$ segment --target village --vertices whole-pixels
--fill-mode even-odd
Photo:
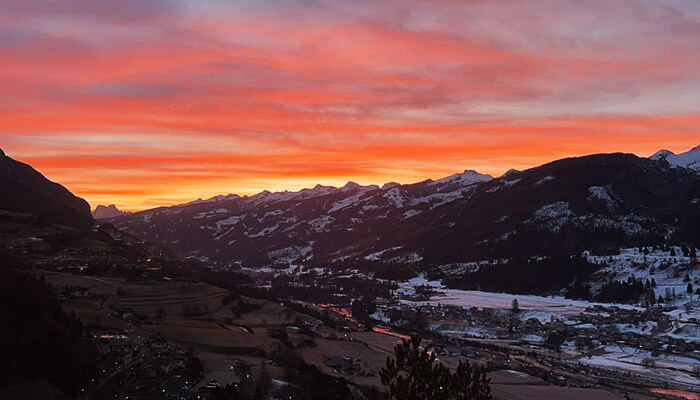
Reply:
[[[665,390],[670,386],[681,392],[700,392],[700,344],[699,305],[695,299],[679,305],[668,304],[643,307],[623,304],[610,304],[578,301],[557,297],[543,297],[453,290],[421,277],[395,281],[375,278],[358,270],[331,271],[316,269],[313,280],[300,268],[263,272],[262,278],[286,276],[285,290],[297,289],[295,298],[300,299],[306,293],[328,292],[337,294],[340,303],[332,309],[351,321],[359,319],[350,312],[354,300],[370,297],[362,295],[359,282],[371,281],[388,289],[386,297],[373,297],[371,313],[360,325],[377,331],[406,333],[419,332],[433,339],[437,353],[445,357],[464,357],[481,360],[485,364],[500,367],[514,362],[503,353],[524,355],[526,360],[535,361],[521,363],[520,368],[555,383],[559,379],[548,370],[570,371],[566,381],[569,386],[577,384],[587,387],[603,384],[617,386],[627,382],[642,388]],[[331,361],[347,374],[359,374],[357,363],[351,359]],[[493,351],[484,352],[483,346]]]

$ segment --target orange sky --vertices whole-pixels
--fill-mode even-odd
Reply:
[[[700,143],[700,5],[689,1],[557,0],[392,1],[260,2],[89,0],[0,2],[0,146],[9,156],[27,162],[95,205],[113,203],[130,211],[229,193],[251,194],[264,190],[297,189],[322,184],[409,182],[441,177],[467,169],[498,175],[511,168],[523,169],[565,156],[621,151],[647,156],[663,147],[680,153]]]

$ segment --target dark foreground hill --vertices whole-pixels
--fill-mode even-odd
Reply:
[[[37,382],[42,378],[72,397],[79,395],[95,375],[96,369],[97,352],[90,340],[83,335],[83,325],[72,312],[69,314],[62,310],[47,282],[28,273],[12,270],[0,269],[0,301],[3,305],[0,309],[0,343],[3,347],[2,358],[0,365],[0,391],[4,398],[26,398],[21,393],[26,391],[27,382]]]
[[[64,187],[49,180],[29,165],[13,160],[0,149],[0,210],[30,214],[36,216],[40,221],[53,223],[83,229],[92,227],[94,220],[90,212],[89,204],[84,200],[74,195]]]

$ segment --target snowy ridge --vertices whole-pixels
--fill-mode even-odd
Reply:
[[[694,170],[700,172],[700,146],[697,146],[692,149],[684,153],[676,154],[668,150],[660,150],[650,157],[650,159],[657,160],[666,160],[669,164]]]
[[[133,214],[135,218],[116,217],[112,222],[140,236],[172,246],[182,255],[201,257],[210,245],[217,257],[223,257],[230,252],[248,251],[253,243],[270,239],[273,244],[265,246],[264,254],[269,261],[281,263],[301,262],[314,257],[318,235],[359,231],[362,226],[412,218],[447,203],[464,198],[477,184],[490,181],[493,177],[470,170],[465,171],[436,181],[426,181],[410,185],[389,182],[381,186],[348,182],[340,188],[320,185],[295,191],[270,192],[266,190],[251,196],[220,195],[170,207],[162,207]],[[379,261],[383,258],[410,263],[423,259],[414,251],[401,252],[372,249],[364,254],[375,254],[365,259]],[[306,244],[298,244],[294,237],[303,237]]]
[[[462,173],[456,174],[434,181],[430,183],[431,186],[451,184],[455,184],[463,186],[471,185],[476,183],[485,182],[494,178],[491,175],[481,174],[476,171],[472,170],[466,170]]]

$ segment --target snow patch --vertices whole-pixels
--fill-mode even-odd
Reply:
[[[609,211],[613,211],[615,207],[615,202],[610,195],[606,187],[596,186],[590,186],[589,189],[589,195],[587,199],[590,202],[597,200],[604,202],[604,203]]]
[[[547,182],[556,179],[552,176],[547,176],[543,178],[535,183],[536,185],[540,185]]]

